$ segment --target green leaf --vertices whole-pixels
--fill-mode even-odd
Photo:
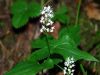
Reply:
[[[11,13],[15,15],[20,14],[27,11],[28,7],[27,9],[27,3],[24,1],[20,1],[22,0],[15,2],[14,2],[11,7]]]
[[[16,1],[16,3],[15,1],[11,7],[11,12],[13,15],[12,20],[12,24],[14,28],[19,28],[25,25],[28,21],[29,16],[27,15],[28,11],[27,13],[28,8],[28,4],[24,1]]]
[[[56,11],[55,14],[66,14],[67,13],[67,9],[66,5],[64,5],[60,6]]]
[[[63,14],[55,14],[55,20],[60,22],[66,24],[68,19],[67,15]]]
[[[33,2],[35,3],[30,3],[30,5],[28,7],[28,13],[29,11],[28,15],[31,17],[36,17],[40,15],[41,6],[37,3]]]
[[[66,14],[67,12],[67,7],[64,5],[63,5],[59,8],[58,9],[55,13],[55,15],[53,19],[54,21],[58,21],[65,24],[67,23],[68,17]]]
[[[90,61],[97,61],[97,59],[96,59],[91,55],[86,52],[82,51],[77,48],[74,40],[69,37],[71,36],[67,35],[65,35],[60,39],[59,40],[59,41],[54,42],[56,43],[52,43],[52,48],[51,53],[53,54],[54,53],[62,55],[66,61],[66,58],[70,56],[71,57],[73,57],[77,60],[82,59]]]
[[[79,45],[80,41],[80,26],[79,25],[75,26],[77,25],[73,26],[69,26],[68,28],[63,28],[60,33],[59,36],[60,39],[63,35],[68,35],[73,41],[74,39],[74,41],[77,47]]]
[[[60,38],[57,40],[49,40],[49,42],[50,50],[51,54],[56,54],[54,53],[62,55],[64,58],[65,59],[70,56],[71,57],[73,57],[77,60],[82,59],[90,61],[97,61],[97,59],[96,59],[91,55],[86,52],[82,51],[77,48],[77,46],[79,42],[78,38],[79,38],[79,34],[78,33],[79,29],[76,27],[72,27],[72,30],[70,27],[67,31],[67,29],[62,30],[60,34]],[[40,53],[40,55],[42,55],[42,56],[38,57],[40,58],[42,58],[40,59],[44,58],[44,56],[41,54],[42,53],[43,50],[44,53],[44,49],[45,50],[47,54],[48,52],[48,48],[45,44],[45,46],[46,47],[42,48],[44,46],[39,47],[43,49],[40,49],[41,51],[42,52],[37,54],[37,58],[39,54]],[[42,54],[46,55],[47,56],[45,53]],[[78,35],[74,35],[77,34],[78,34]],[[39,43],[38,44],[39,46]],[[46,50],[47,49],[47,52]]]
[[[53,68],[54,64],[53,60],[49,58],[46,60],[41,64],[44,68],[44,69],[48,69]]]
[[[34,48],[42,48],[46,46],[47,46],[47,44],[45,38],[40,38],[33,40],[31,43],[31,47]]]
[[[26,61],[21,61],[23,62],[18,63],[13,69],[4,74],[5,75],[36,75],[41,69],[42,71],[42,66],[41,68],[40,64],[35,63]]]
[[[44,61],[41,65],[43,66],[43,69],[50,69],[54,67],[54,65],[56,65],[61,62],[63,61],[60,59],[52,58],[48,58],[48,59]]]
[[[61,62],[64,61],[58,58],[52,58],[52,59],[54,63],[54,65],[56,65]]]
[[[55,40],[51,35],[47,34],[43,36],[40,36],[38,39],[32,40],[31,45],[32,48],[42,48],[47,47],[47,43],[46,36],[49,40],[49,44],[50,42]]]
[[[26,13],[21,13],[23,14],[17,14],[13,16],[12,20],[12,24],[14,28],[19,28],[25,25],[28,21],[28,15],[27,17]]]
[[[78,24],[77,26],[75,25],[73,26],[69,26],[71,27],[67,28],[67,32],[69,32],[67,34],[73,39],[77,47],[80,43],[80,26]]]
[[[59,59],[53,59],[49,58],[42,63],[43,64],[38,64],[37,62],[29,61],[22,61],[17,64],[13,69],[5,73],[4,75],[35,75],[40,71],[44,69],[49,69],[53,68],[54,65],[62,61]]]
[[[27,2],[25,1],[17,1],[12,5],[11,10],[11,12],[13,16],[12,19],[12,24],[14,28],[20,28],[25,25],[28,21],[29,17],[30,18],[36,17],[40,15],[40,9],[41,9],[40,5],[34,2],[27,4]]]
[[[38,50],[32,53],[28,58],[29,61],[36,61],[41,60],[48,57],[49,56],[49,52],[47,47],[45,47],[43,48]]]

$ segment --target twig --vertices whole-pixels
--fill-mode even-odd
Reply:
[[[2,49],[1,48],[2,52],[2,57],[3,55],[2,59],[3,59],[7,56],[4,56],[7,54],[5,54],[8,50],[7,49],[3,44],[1,40],[0,41],[0,45]]]
[[[7,14],[3,15],[0,15],[0,19],[5,19],[9,18],[9,15]]]

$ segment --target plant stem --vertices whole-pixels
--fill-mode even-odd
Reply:
[[[61,69],[63,72],[63,68],[60,66],[56,64],[55,65]]]
[[[46,42],[48,47],[49,53],[48,59],[49,57],[50,59],[51,52],[50,51],[50,47],[48,37],[46,32],[45,36],[46,34]],[[63,68],[56,64],[54,65],[58,66],[63,72]]]
[[[80,9],[82,0],[79,0],[77,13],[76,17],[75,26],[79,25],[78,24],[79,18]]]
[[[48,58],[50,58],[51,52],[50,51],[50,47],[48,37],[46,33],[46,41],[48,48],[49,55]]]

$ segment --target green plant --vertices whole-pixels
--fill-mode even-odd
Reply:
[[[82,64],[80,64],[80,67],[82,71],[83,75],[87,75],[87,71],[85,71]]]
[[[39,16],[40,14],[41,6],[37,3],[36,2],[28,3],[26,1],[22,0],[23,1],[17,1],[13,4],[11,8],[11,12],[13,16],[12,20],[12,24],[14,28],[19,28],[23,26],[28,22],[29,18],[35,18]],[[36,8],[34,8],[35,5]]]
[[[29,55],[26,59],[20,62],[11,70],[4,74],[7,75],[35,75],[40,71],[44,69],[49,69],[54,67],[54,65],[58,65],[59,67],[58,63],[62,62],[64,60],[69,57],[74,57],[75,59],[75,61],[82,59],[89,61],[99,61],[96,59],[91,55],[86,52],[80,50],[77,46],[78,46],[80,42],[79,39],[80,39],[79,32],[80,29],[78,25],[77,25],[66,28],[67,27],[65,27],[61,29],[59,33],[59,38],[57,39],[55,39],[51,36],[47,34],[49,33],[44,33],[44,35],[39,37],[38,39],[32,41],[31,44],[32,48],[38,48],[38,50]],[[27,2],[23,1],[17,1],[19,2],[15,2],[11,8],[11,12],[13,16],[12,19],[12,24],[14,28],[20,28],[22,27],[28,22],[29,18],[35,18],[39,16],[40,16],[40,10],[42,9],[40,5],[38,3],[34,2],[28,4]],[[66,6],[62,6],[62,8],[57,9],[55,13],[55,17],[53,19],[54,21],[58,21],[66,25],[66,22],[67,18],[66,13],[67,11]],[[61,56],[63,58],[54,56],[54,55],[58,54],[56,55]],[[77,19],[75,24],[77,24],[78,20],[78,16],[77,14]],[[34,8],[34,6],[36,7],[38,8]],[[39,62],[42,61],[41,63]]]

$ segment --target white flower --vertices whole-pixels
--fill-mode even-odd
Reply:
[[[73,69],[75,66],[74,62],[75,62],[74,58],[72,58],[68,57],[65,62],[64,64],[65,66],[63,71],[67,71],[63,73],[65,74],[63,75],[67,75],[64,73],[67,73],[69,75],[73,75],[73,74],[75,70]]]
[[[68,73],[70,74],[71,73],[71,69],[69,67],[68,69]]]
[[[48,23],[45,25],[48,26],[52,24]]]
[[[47,11],[51,10],[51,7],[49,5],[47,8]]]
[[[73,73],[69,74],[72,75],[73,75]]]
[[[64,65],[67,66],[69,65],[69,62],[65,62]]]
[[[50,32],[53,32],[55,28],[54,25],[52,28],[51,26]]]
[[[64,70],[67,70],[66,66],[65,68],[64,66]]]
[[[41,14],[44,14],[45,12],[46,11],[42,11]]]
[[[43,29],[40,29],[40,32],[43,32]]]
[[[45,22],[45,18],[42,16],[40,20],[40,23],[44,23]]]
[[[55,28],[53,27],[55,26],[52,26],[54,22],[52,20],[50,20],[54,17],[53,12],[50,6],[47,6],[46,8],[45,6],[41,12],[41,16],[42,15],[40,19],[40,23],[42,24],[42,29],[41,27],[40,32],[45,32],[43,31],[49,32],[53,32]]]
[[[51,21],[47,23],[46,26],[50,26],[51,25],[52,26],[53,24],[53,22]],[[51,28],[52,28],[52,27],[51,27]]]
[[[41,13],[42,15],[46,13],[52,13],[51,7],[49,6],[45,7],[44,7]]]
[[[48,22],[48,24],[49,22],[51,26],[54,22],[49,19]]]
[[[48,14],[44,14],[44,17],[47,18],[48,16]]]
[[[54,26],[50,28],[53,29],[51,30],[55,29],[55,26]]]
[[[66,70],[63,70],[64,74],[65,75],[66,74]]]
[[[50,9],[49,13],[53,13],[52,9],[51,11]]]
[[[51,30],[50,28],[50,32],[53,32],[52,28]]]
[[[49,32],[50,32],[49,28],[47,28],[46,31]]]
[[[71,70],[72,72],[72,73],[76,70]]]

